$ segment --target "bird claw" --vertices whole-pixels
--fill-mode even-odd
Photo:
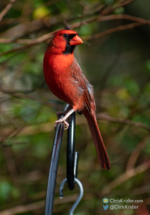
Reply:
[[[69,127],[69,123],[62,118],[63,119],[56,120],[55,122],[55,126],[56,128],[58,124],[63,122],[65,125],[64,131],[65,129],[66,131]]]

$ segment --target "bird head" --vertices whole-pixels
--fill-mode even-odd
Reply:
[[[52,41],[53,46],[56,52],[66,54],[64,55],[71,54],[72,54],[76,45],[83,43],[83,42],[79,36],[78,36],[77,32],[70,30],[60,30],[53,33],[54,37]]]

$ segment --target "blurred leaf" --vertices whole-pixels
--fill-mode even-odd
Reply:
[[[36,19],[40,19],[50,14],[50,11],[47,7],[43,6],[39,6],[41,7],[37,7],[34,11],[33,14],[33,18]]]
[[[12,189],[12,185],[6,180],[4,181],[0,181],[0,198],[4,199],[5,200],[9,198],[11,194]]]
[[[17,198],[21,197],[20,189],[19,191],[17,188],[13,187],[12,190],[12,197],[15,199],[19,199]]]
[[[124,76],[122,75],[115,75],[109,79],[110,84],[113,86],[121,86],[123,84],[124,80]]]
[[[125,12],[124,7],[121,7],[117,8],[114,12],[114,14],[123,14]]]
[[[150,92],[150,82],[149,82],[145,85],[144,90],[144,92],[149,94]]]
[[[148,142],[144,148],[143,152],[144,150],[144,154],[145,152],[149,157],[150,155],[150,141],[148,141]]]
[[[27,100],[23,100],[19,103],[21,104],[14,105],[13,109],[12,110],[15,115],[15,116],[19,116],[24,122],[29,122],[30,120],[30,124],[32,121],[32,123],[37,119],[37,115],[40,108],[41,108],[41,104],[37,102],[33,101],[34,102]]]
[[[117,97],[120,99],[125,100],[123,99],[128,99],[130,96],[128,92],[125,88],[121,88],[123,89],[119,89],[116,93]]]
[[[87,25],[83,25],[80,29],[80,35],[83,36],[91,35],[93,31],[92,30],[91,26],[88,24]]]
[[[105,5],[106,4],[110,4],[114,3],[114,0],[104,0]]]
[[[145,63],[145,67],[147,70],[148,74],[150,74],[150,60],[147,60]]]
[[[148,117],[145,115],[143,114],[145,113],[141,114],[142,115],[139,114],[133,117],[133,121],[138,122],[144,123],[145,124],[150,125],[150,121]]]
[[[136,81],[132,79],[128,78],[127,80],[126,78],[125,85],[129,93],[134,96],[135,95],[139,92],[139,87]]]

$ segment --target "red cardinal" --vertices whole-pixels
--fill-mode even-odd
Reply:
[[[68,124],[65,120],[75,111],[82,113],[86,118],[94,141],[98,156],[99,161],[102,168],[110,170],[110,163],[101,135],[97,122],[96,117],[96,111],[95,102],[93,94],[93,88],[84,75],[81,70],[74,56],[73,52],[76,45],[83,43],[83,42],[76,32],[71,30],[61,30],[54,33],[54,36],[47,49],[45,53],[44,60],[44,73],[45,79],[52,93],[65,102],[69,104],[69,108],[65,116],[54,123],[57,124],[63,121],[68,128]]]

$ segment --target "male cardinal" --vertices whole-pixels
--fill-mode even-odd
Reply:
[[[96,118],[96,111],[95,102],[93,94],[93,88],[84,75],[81,70],[73,54],[75,46],[79,44],[84,43],[83,42],[76,32],[71,30],[60,30],[54,33],[53,38],[49,44],[44,56],[44,60],[43,64],[44,70],[44,76],[49,88],[55,96],[56,96],[60,99],[69,104],[69,108],[65,116],[54,123],[57,124],[62,122],[68,127],[66,120],[74,111],[81,113],[86,117],[95,145],[97,151],[98,159],[102,168],[102,169],[106,169],[110,170],[110,164],[109,160],[103,141],[98,125]]]

